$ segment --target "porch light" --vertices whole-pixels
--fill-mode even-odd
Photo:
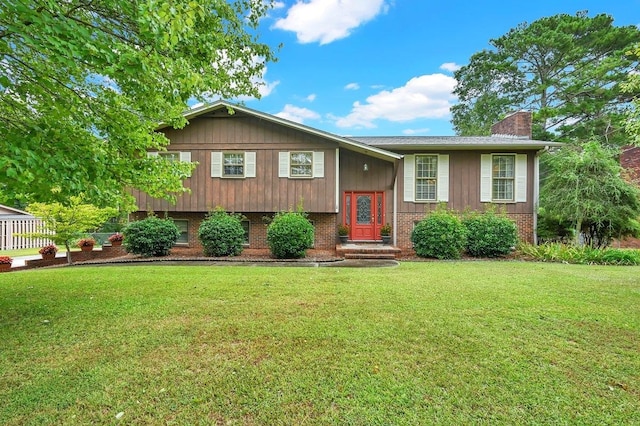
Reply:
[[[368,171],[368,164],[366,163],[364,163],[363,167],[363,171],[366,171],[364,172]]]

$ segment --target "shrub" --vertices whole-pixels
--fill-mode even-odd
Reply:
[[[301,212],[281,212],[276,214],[267,229],[267,242],[272,254],[277,258],[303,258],[306,254],[306,250],[313,246],[314,238],[314,228],[307,218],[305,213]]]
[[[126,226],[122,233],[125,235],[124,245],[127,252],[148,257],[153,256],[165,256],[169,254],[172,247],[176,242],[180,234],[179,230],[173,221],[169,219],[160,219],[154,216],[150,216],[144,220],[133,222]]]
[[[7,256],[0,256],[0,264],[12,264],[13,259],[11,257]]]
[[[412,231],[411,238],[415,250],[418,256],[442,259],[459,259],[466,244],[466,230],[459,218],[452,212],[444,210],[437,210],[419,222]]]
[[[229,214],[219,208],[209,214],[199,227],[198,236],[200,241],[204,248],[204,254],[207,256],[235,256],[240,254],[243,248],[245,232],[241,223],[241,216],[236,214]]]
[[[607,248],[601,249],[586,246],[577,246],[558,243],[549,243],[536,246],[529,244],[523,244],[519,246],[520,253],[539,261],[550,262],[556,262],[580,264],[624,265],[640,265],[640,250]]]
[[[507,255],[513,250],[517,242],[517,226],[510,220],[506,217],[498,215],[492,211],[488,211],[481,214],[476,212],[471,214],[464,218],[462,222],[466,229],[467,239],[466,251],[472,256],[479,257],[495,257]]]

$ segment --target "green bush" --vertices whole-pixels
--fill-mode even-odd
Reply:
[[[466,244],[466,230],[459,218],[451,212],[442,210],[437,210],[419,222],[412,231],[411,238],[415,250],[418,256],[442,259],[457,259],[461,257],[461,254]]]
[[[241,216],[237,214],[229,214],[221,209],[217,209],[209,215],[200,225],[198,235],[200,241],[203,246],[205,256],[234,256],[239,255],[242,251],[245,238],[245,232],[242,226],[241,220]]]
[[[277,258],[303,258],[306,254],[306,250],[313,246],[314,238],[314,228],[303,212],[281,212],[276,214],[267,229],[267,242],[272,254]]]
[[[558,243],[549,243],[539,245],[523,244],[519,246],[519,250],[523,255],[531,257],[535,260],[547,262],[557,262],[579,264],[623,265],[640,265],[640,250],[607,248],[601,249],[586,246],[577,246]]]
[[[467,233],[467,242],[466,249],[468,254],[477,257],[494,257],[503,256],[509,254],[517,244],[517,226],[510,220],[506,217],[498,215],[492,211],[481,213],[475,212],[464,218],[462,222],[466,229]]]
[[[155,256],[165,256],[169,254],[171,249],[179,237],[180,233],[177,227],[173,221],[169,219],[160,219],[154,216],[151,216],[146,219],[130,223],[122,230],[125,237],[123,244],[127,252],[148,257]]]

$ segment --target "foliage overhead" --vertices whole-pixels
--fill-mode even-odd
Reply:
[[[636,186],[625,181],[621,175],[621,167],[614,152],[601,146],[598,142],[591,141],[581,147],[567,146],[554,153],[546,154],[543,158],[550,171],[541,188],[541,204],[545,206],[545,215],[572,223],[576,243],[582,234],[585,244],[594,247],[606,247],[612,239],[638,234],[640,228],[637,221],[640,216],[640,190]]]
[[[43,223],[42,227],[37,232],[26,234],[27,237],[48,239],[59,245],[64,244],[67,252],[67,262],[71,263],[70,247],[73,242],[83,237],[86,233],[94,231],[102,225],[110,218],[118,214],[115,208],[99,208],[90,204],[83,204],[82,197],[71,197],[68,206],[57,202],[51,203],[32,203],[27,207],[27,211],[36,217],[41,219]]]
[[[156,130],[161,122],[178,128],[185,125],[183,114],[189,99],[205,101],[214,97],[233,98],[242,95],[259,97],[259,81],[267,62],[275,60],[273,52],[255,36],[259,21],[271,4],[262,0],[141,1],[107,0],[96,2],[79,0],[49,1],[12,1],[0,8],[0,165],[0,202],[15,203],[62,201],[74,194],[83,193],[96,205],[115,205],[125,200],[130,203],[126,188],[138,188],[155,197],[171,198],[184,191],[182,180],[192,172],[193,164],[146,157],[146,150],[162,150],[169,141]]]
[[[589,17],[586,11],[574,15],[563,14],[542,18],[529,24],[523,23],[499,38],[491,40],[492,49],[473,54],[468,65],[464,66],[454,74],[459,83],[454,91],[460,102],[452,108],[454,128],[459,135],[485,135],[490,133],[490,127],[507,113],[516,110],[529,110],[534,112],[534,138],[544,140],[574,141],[596,138],[607,145],[621,145],[626,143],[624,128],[624,109],[629,108],[633,93],[621,92],[621,84],[631,72],[638,71],[638,51],[631,48],[640,41],[640,29],[635,26],[615,27],[611,16],[604,14]]]

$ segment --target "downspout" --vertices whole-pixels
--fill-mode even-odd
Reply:
[[[393,245],[395,246],[397,245],[398,225],[398,206],[397,187],[398,183],[397,176],[398,178],[399,165],[400,159],[396,159],[394,163],[393,189]]]
[[[537,237],[538,215],[539,204],[540,188],[540,179],[539,166],[540,162],[539,159],[540,155],[549,150],[548,145],[542,150],[537,151],[534,160],[534,175],[533,198],[533,241],[534,245],[538,245]]]
[[[335,194],[335,211],[337,215],[340,211],[340,179],[339,170],[340,172],[339,164],[340,158],[339,154],[340,152],[339,148],[336,148],[336,153],[335,157],[336,165],[335,175],[336,179]],[[342,218],[337,218],[339,222]]]

